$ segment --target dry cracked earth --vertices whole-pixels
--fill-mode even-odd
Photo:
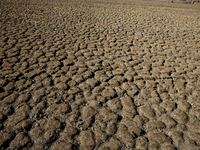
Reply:
[[[124,0],[111,1],[99,0],[90,1],[86,0],[78,1],[68,0],[64,1],[48,0],[1,0],[0,5],[0,150],[15,150],[19,149],[28,150],[69,150],[73,149],[88,150],[171,150],[200,150],[200,144],[200,9],[200,5],[172,4],[157,2],[151,2]]]

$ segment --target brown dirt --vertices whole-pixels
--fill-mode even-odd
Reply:
[[[26,150],[30,149],[37,150],[43,149],[58,150],[83,149],[114,150],[121,149],[154,150],[158,149],[167,150],[196,150],[200,149],[200,36],[200,5],[175,4],[167,3],[124,0],[97,0],[91,1],[87,0],[77,1],[70,0],[66,1],[46,0],[42,1],[30,0],[1,0],[0,5],[0,150],[22,149]]]

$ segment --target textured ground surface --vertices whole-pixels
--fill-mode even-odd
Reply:
[[[30,149],[37,150],[47,149],[54,150],[87,149],[109,150],[126,149],[155,150],[159,149],[166,150],[200,150],[200,144],[200,21],[200,5],[175,4],[129,1],[103,1],[99,0],[91,1],[38,1],[34,0],[14,1],[2,1],[0,3],[0,148],[9,150],[20,149],[26,150]]]

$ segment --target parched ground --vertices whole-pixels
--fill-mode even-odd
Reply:
[[[0,0],[0,150],[16,150],[20,149],[27,150],[68,150],[72,149],[89,150],[147,150],[200,150],[200,145],[200,9],[200,5],[178,4],[124,0],[96,0],[92,1],[86,0],[78,1],[70,0],[66,1],[46,0]]]

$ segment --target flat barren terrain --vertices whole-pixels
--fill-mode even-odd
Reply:
[[[200,4],[195,5],[160,2],[150,2],[130,0],[76,0],[68,0],[64,1],[54,0],[0,0],[0,150],[74,150],[177,150],[200,150]]]

